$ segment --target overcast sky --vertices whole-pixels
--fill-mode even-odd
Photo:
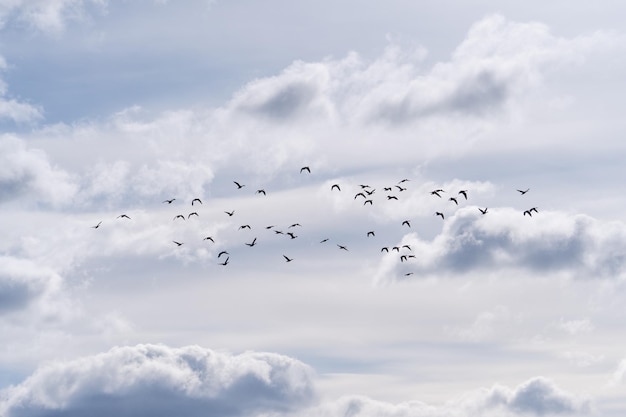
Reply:
[[[624,116],[626,89],[626,7],[619,2],[557,1],[548,2],[454,1],[331,1],[0,0],[0,373],[0,415],[9,417],[84,416],[193,416],[420,417],[623,416],[626,411],[626,224]]]

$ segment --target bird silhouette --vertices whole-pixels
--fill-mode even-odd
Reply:
[[[360,192],[356,194],[354,198],[355,199],[360,196],[361,196],[366,199],[367,198],[365,194],[362,192]]]
[[[451,197],[447,200],[452,201],[457,205],[458,205],[458,202],[456,198],[452,197]]]
[[[290,228],[297,227],[301,227],[301,224],[297,223],[293,223],[295,224],[291,224],[291,225],[287,227]]]
[[[481,213],[482,215],[483,213],[483,215],[487,213],[488,208],[483,209],[479,208],[478,208]]]
[[[197,216],[198,218],[199,216],[200,215],[196,212],[193,212],[189,213],[187,217],[188,219],[193,215]]]
[[[445,219],[445,217],[443,213],[439,212],[435,212],[435,214],[433,215],[439,216],[443,219]]]
[[[398,198],[397,197],[392,195],[388,195],[387,198],[387,200],[398,200]]]
[[[366,189],[364,190],[367,195],[369,196],[375,193],[376,189],[374,189],[368,190]]]
[[[307,166],[305,166],[300,169],[300,173],[304,172],[302,171],[308,171],[306,172],[311,173],[311,171],[309,167]]]
[[[94,226],[91,226],[91,228],[98,229],[102,222],[101,220],[99,223]]]
[[[518,192],[522,195],[526,194],[529,190],[529,188],[525,189],[527,190],[523,190],[517,189]]]
[[[399,186],[400,185],[396,185],[396,189],[397,187],[399,191],[402,192],[407,190],[407,188]]]
[[[266,195],[266,191],[263,189],[258,189],[256,192],[256,194],[261,194]]]
[[[271,226],[266,226],[265,229],[269,229],[267,230],[274,228],[272,227],[276,227],[273,225],[269,225]]]
[[[173,220],[175,220],[177,218],[181,218],[181,219],[185,220],[185,219],[184,215],[178,214],[180,215],[176,215]]]
[[[348,251],[347,247],[342,245],[337,244],[338,248],[341,250],[343,250]]]
[[[535,211],[533,212],[538,213],[538,211],[537,207],[532,207],[532,208],[528,210],[531,212]]]
[[[406,221],[403,221],[401,225],[405,225],[409,227],[411,227],[409,220],[404,220]]]
[[[330,239],[326,238],[322,240],[321,239],[320,243],[324,243],[328,241]]]
[[[371,237],[374,237],[375,236],[375,232],[374,231],[370,231],[368,232],[367,233],[367,237],[373,236]]]
[[[183,243],[175,241],[172,242],[174,243],[179,247],[183,245]]]
[[[441,191],[437,190],[432,191],[430,193],[431,195],[435,195],[441,198],[442,198],[440,194],[438,193]]]
[[[228,255],[230,254],[226,251],[221,251],[218,255],[217,257],[219,258],[223,255]]]
[[[402,248],[406,248],[407,249],[410,251],[412,250],[410,246],[406,244],[402,246]]]
[[[287,232],[289,233],[285,233],[289,236],[290,236],[291,239],[294,239],[298,237],[297,235],[296,235],[292,232]]]
[[[251,226],[247,224],[243,225],[241,225],[238,230],[245,229],[251,229]]]
[[[199,198],[195,198],[192,200],[192,204],[191,202],[192,206],[193,206],[195,202],[200,202],[198,203],[203,204],[202,202]]]
[[[524,217],[525,216],[528,214],[531,218],[532,216],[532,214],[530,210],[525,210],[523,213]]]
[[[117,216],[117,218],[125,218],[130,220],[131,219],[128,215],[124,214],[120,214],[122,215]]]
[[[358,185],[362,188],[361,189],[371,188],[371,186],[366,184],[360,184]]]
[[[391,248],[393,249],[391,250],[394,250],[398,252],[400,251],[400,247],[396,246],[395,246]]]
[[[274,230],[274,233],[277,234],[283,234],[285,233],[279,230]]]
[[[242,187],[245,187],[245,184],[240,184],[239,182],[235,181],[232,182],[237,186],[238,189],[244,188]]]
[[[331,192],[334,189],[338,189],[336,190],[341,191],[340,186],[337,184],[333,184],[331,187]]]
[[[466,200],[467,200],[467,190],[461,190],[457,193],[463,195]]]
[[[410,180],[405,178],[405,179],[400,180],[398,183],[399,184],[410,181]]]
[[[401,262],[403,262],[407,260],[407,256],[405,255],[401,255],[400,258]]]
[[[290,262],[294,259],[292,258],[290,258],[285,255],[283,255],[284,258],[286,262]]]
[[[251,247],[255,246],[257,238],[255,237],[251,243],[244,243],[248,246]]]
[[[369,199],[367,200],[365,200],[363,205],[364,205],[368,204],[373,205],[373,200]]]
[[[409,276],[413,275],[413,272],[408,272],[403,275],[405,276]]]
[[[226,211],[223,211],[227,214],[228,214],[229,217],[234,215],[235,210],[234,212],[234,210],[230,212]]]
[[[381,250],[382,253],[383,251],[388,253],[389,251],[388,247],[382,247]]]
[[[209,240],[213,242],[214,243],[215,243],[213,238],[210,236],[205,237],[203,240]]]
[[[388,192],[392,191],[392,187],[384,187],[383,190]]]
[[[166,203],[170,204],[177,199],[173,198],[171,199],[167,199],[162,202],[162,203]]]
[[[225,266],[229,263],[229,257],[227,257],[225,261],[219,264]]]

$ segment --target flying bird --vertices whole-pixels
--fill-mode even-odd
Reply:
[[[397,246],[395,246],[391,249],[396,251],[399,252],[400,250],[401,249]]]
[[[348,251],[347,247],[342,245],[337,244],[338,248],[341,250],[343,250]]]
[[[291,228],[296,227],[298,226],[300,227],[302,226],[298,223],[295,223],[291,225],[287,228]]]
[[[243,184],[238,183],[240,182],[234,181],[233,182],[237,187],[239,189],[243,188],[244,187],[246,186]]]
[[[209,240],[213,242],[214,243],[215,243],[213,238],[210,236],[205,237],[203,240]]]
[[[375,235],[374,231],[370,231],[368,232],[367,233],[367,237],[371,236],[374,237]]]
[[[234,212],[234,210],[230,212],[226,211],[223,211],[227,214],[228,214],[229,217],[234,215],[235,210]]]
[[[340,186],[337,184],[333,184],[331,187],[331,192],[334,189],[338,189],[336,190],[341,191]]]
[[[305,166],[300,169],[300,173],[304,172],[302,171],[308,171],[306,172],[311,173],[311,171],[309,167],[307,166]]]
[[[435,215],[439,216],[443,219],[445,219],[445,217],[443,213],[439,212],[435,212]]]
[[[529,190],[529,188],[525,189],[527,190],[523,190],[517,189],[518,192],[522,195],[526,194]]]
[[[117,218],[124,218],[131,219],[128,215],[124,214],[120,214],[122,215],[117,216]]]
[[[187,216],[188,219],[193,215],[200,217],[199,216],[197,212],[192,212]]]
[[[531,212],[535,211],[533,212],[538,213],[538,211],[537,207],[532,207],[532,208],[528,210]]]
[[[195,202],[200,202],[198,203],[203,204],[202,202],[199,198],[195,198],[192,200],[192,204],[191,202],[192,206],[193,206]]]
[[[365,192],[368,196],[374,194],[376,190],[377,189],[368,190],[366,189],[364,190]]]
[[[435,190],[430,192],[431,195],[435,195],[441,198],[442,198],[440,194],[438,193],[442,191],[443,190]]]
[[[388,253],[389,251],[388,247],[382,247],[381,250],[382,253],[383,251]]]
[[[326,238],[322,240],[321,239],[320,243],[324,243],[328,241],[330,239]]]
[[[225,261],[219,264],[225,266],[229,263],[229,257],[227,257]]]
[[[404,274],[404,276],[408,276],[413,275],[413,272],[408,272]]]
[[[251,229],[251,226],[247,224],[243,225],[241,225],[238,230],[245,229]]]
[[[179,247],[183,245],[183,243],[175,241],[172,242],[174,243]]]
[[[362,192],[360,192],[356,194],[354,198],[355,199],[360,196],[364,197],[362,198],[367,198],[365,194]]]
[[[230,254],[226,251],[221,251],[218,255],[217,257],[219,258],[223,255],[228,255]]]
[[[293,232],[287,232],[289,233],[285,233],[289,236],[290,236],[291,239],[293,239],[297,238],[297,234],[296,236]]]
[[[406,179],[403,179],[397,183],[399,184],[410,181],[411,180],[404,178]]]
[[[457,193],[463,195],[466,200],[467,200],[467,190],[461,190]]]
[[[525,216],[528,214],[531,218],[532,216],[532,214],[530,210],[525,210],[523,213],[524,217]]]
[[[400,192],[408,190],[407,189],[407,188],[399,186],[400,185],[396,185],[396,189],[397,187]]]
[[[447,200],[452,201],[457,205],[458,205],[458,202],[456,198],[452,197],[451,197]]]
[[[397,197],[392,195],[388,195],[387,198],[389,200],[398,200],[398,198]]]
[[[290,262],[294,259],[292,258],[290,258],[285,255],[283,255],[284,258],[286,262]]]
[[[175,220],[177,218],[182,218],[184,221],[185,219],[184,215],[178,214],[180,215],[176,215],[173,220]]]
[[[166,203],[170,204],[177,199],[173,198],[171,199],[167,199],[162,202],[162,203]]]
[[[266,226],[265,229],[269,229],[267,230],[274,228],[272,227],[276,227],[273,225],[269,225],[271,226]]]
[[[251,243],[244,243],[248,246],[251,247],[255,246],[257,238],[255,237]]]
[[[101,220],[97,225],[93,226],[91,226],[91,228],[98,229],[102,222]]]
[[[402,263],[403,262],[407,260],[407,256],[405,255],[401,255],[400,259]]]
[[[392,191],[392,187],[384,187],[384,189],[383,187],[384,191],[388,191],[388,192]]]
[[[409,220],[404,220],[406,221],[403,221],[401,225],[405,225],[409,227],[411,227]]]
[[[483,215],[487,213],[488,208],[483,209],[479,208],[478,208],[479,210]]]
[[[264,189],[258,189],[256,192],[256,194],[261,194],[266,195],[266,193]]]
[[[367,200],[365,200],[363,205],[364,205],[368,204],[373,205],[373,200],[369,199]]]
[[[279,230],[274,230],[274,233],[277,234],[283,234],[285,233]]]
[[[407,249],[410,251],[412,250],[410,246],[406,244],[402,246],[402,248],[406,248]]]

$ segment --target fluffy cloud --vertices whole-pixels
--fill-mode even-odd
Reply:
[[[268,412],[285,412],[308,405],[314,397],[311,368],[296,360],[275,354],[249,352],[234,356],[194,346],[172,348],[160,345],[140,345],[115,348],[105,353],[68,362],[51,364],[41,368],[21,384],[5,390],[0,405],[1,414],[8,417],[45,416],[75,416],[88,414],[94,416],[128,416],[141,415],[162,416],[204,416],[208,415],[237,416],[259,415]]]
[[[416,401],[394,404],[377,401],[363,397],[345,397],[335,402],[326,404],[305,415],[312,417],[329,417],[340,416],[363,417],[462,417],[466,416],[485,417],[546,416],[565,415],[569,417],[587,415],[590,411],[590,403],[560,389],[547,379],[539,377],[530,380],[513,389],[499,385],[467,394],[462,399],[449,402],[441,406],[435,406]]]
[[[66,203],[74,194],[77,188],[69,174],[63,170],[52,166],[46,154],[42,151],[28,148],[22,140],[10,135],[2,135],[0,139],[0,202],[11,200],[26,195],[34,201],[58,205]]]
[[[417,234],[405,235],[401,243],[410,245],[416,257],[413,261],[400,264],[392,254],[387,254],[381,263],[378,277],[382,280],[392,277],[399,277],[412,272],[411,277],[421,277],[433,275],[465,274],[474,271],[486,271],[496,267],[501,270],[512,269],[524,269],[543,274],[564,272],[576,278],[622,278],[625,266],[623,253],[626,248],[626,229],[622,223],[597,221],[589,216],[543,211],[530,218],[511,208],[490,209],[486,215],[481,215],[476,206],[459,209],[452,217],[447,218],[440,234],[430,241],[419,238]]]

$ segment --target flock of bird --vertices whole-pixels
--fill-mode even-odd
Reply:
[[[380,252],[388,253],[397,252],[400,262],[407,262],[417,257],[412,252],[411,246],[406,244],[399,246],[382,246]],[[408,178],[403,178],[394,185],[383,187],[383,193],[386,201],[398,200],[397,194],[407,191]],[[353,200],[362,199],[364,206],[373,205],[376,189],[367,184],[358,184],[359,190],[354,196]],[[301,224],[296,222],[291,224],[286,228],[292,230],[286,231],[280,230],[274,225],[265,226],[266,230],[273,231],[275,235],[283,235],[292,240],[298,238],[295,231]],[[461,189],[446,199],[457,208],[460,201],[468,201],[469,190]],[[217,255],[217,265],[226,266],[230,264],[230,253],[226,250],[221,250]],[[173,217],[172,221],[184,221],[201,215],[195,209],[186,215],[178,214]],[[443,200],[447,192],[441,188],[430,191],[430,195]],[[341,184],[335,183],[330,186],[330,193],[342,193]],[[532,207],[522,212],[523,216],[531,216],[539,211],[537,207]],[[243,243],[251,248],[257,245],[257,236],[250,240]],[[204,204],[200,198],[191,199],[191,207]],[[305,166],[300,169],[300,174],[311,174],[310,166]],[[295,260],[292,257],[282,253],[283,262],[289,263]],[[162,204],[170,205],[177,201],[176,197],[163,200]],[[433,215],[445,220],[446,216],[443,211],[435,211]],[[252,226],[248,224],[241,224],[237,230],[251,230]],[[366,238],[374,238],[376,234],[375,230],[370,230],[365,233]],[[232,181],[237,190],[243,189],[246,185],[236,181]],[[407,219],[401,222],[401,227],[411,227],[411,220]],[[224,210],[224,214],[231,218],[235,215],[235,210]],[[348,252],[348,246],[337,243],[337,249]],[[132,220],[129,215],[122,213],[116,219]],[[267,195],[266,189],[257,189],[255,193],[263,196]],[[184,242],[177,240],[171,240],[176,247],[184,246]],[[213,236],[206,236],[201,240],[216,243]],[[481,214],[485,216],[488,212],[488,207],[483,208],[477,207]],[[516,190],[522,196],[529,192],[529,188]],[[96,225],[90,227],[97,229],[101,227],[103,221],[99,221]],[[322,244],[329,242],[329,238],[324,238],[318,242]],[[406,276],[414,274],[407,271]]]

